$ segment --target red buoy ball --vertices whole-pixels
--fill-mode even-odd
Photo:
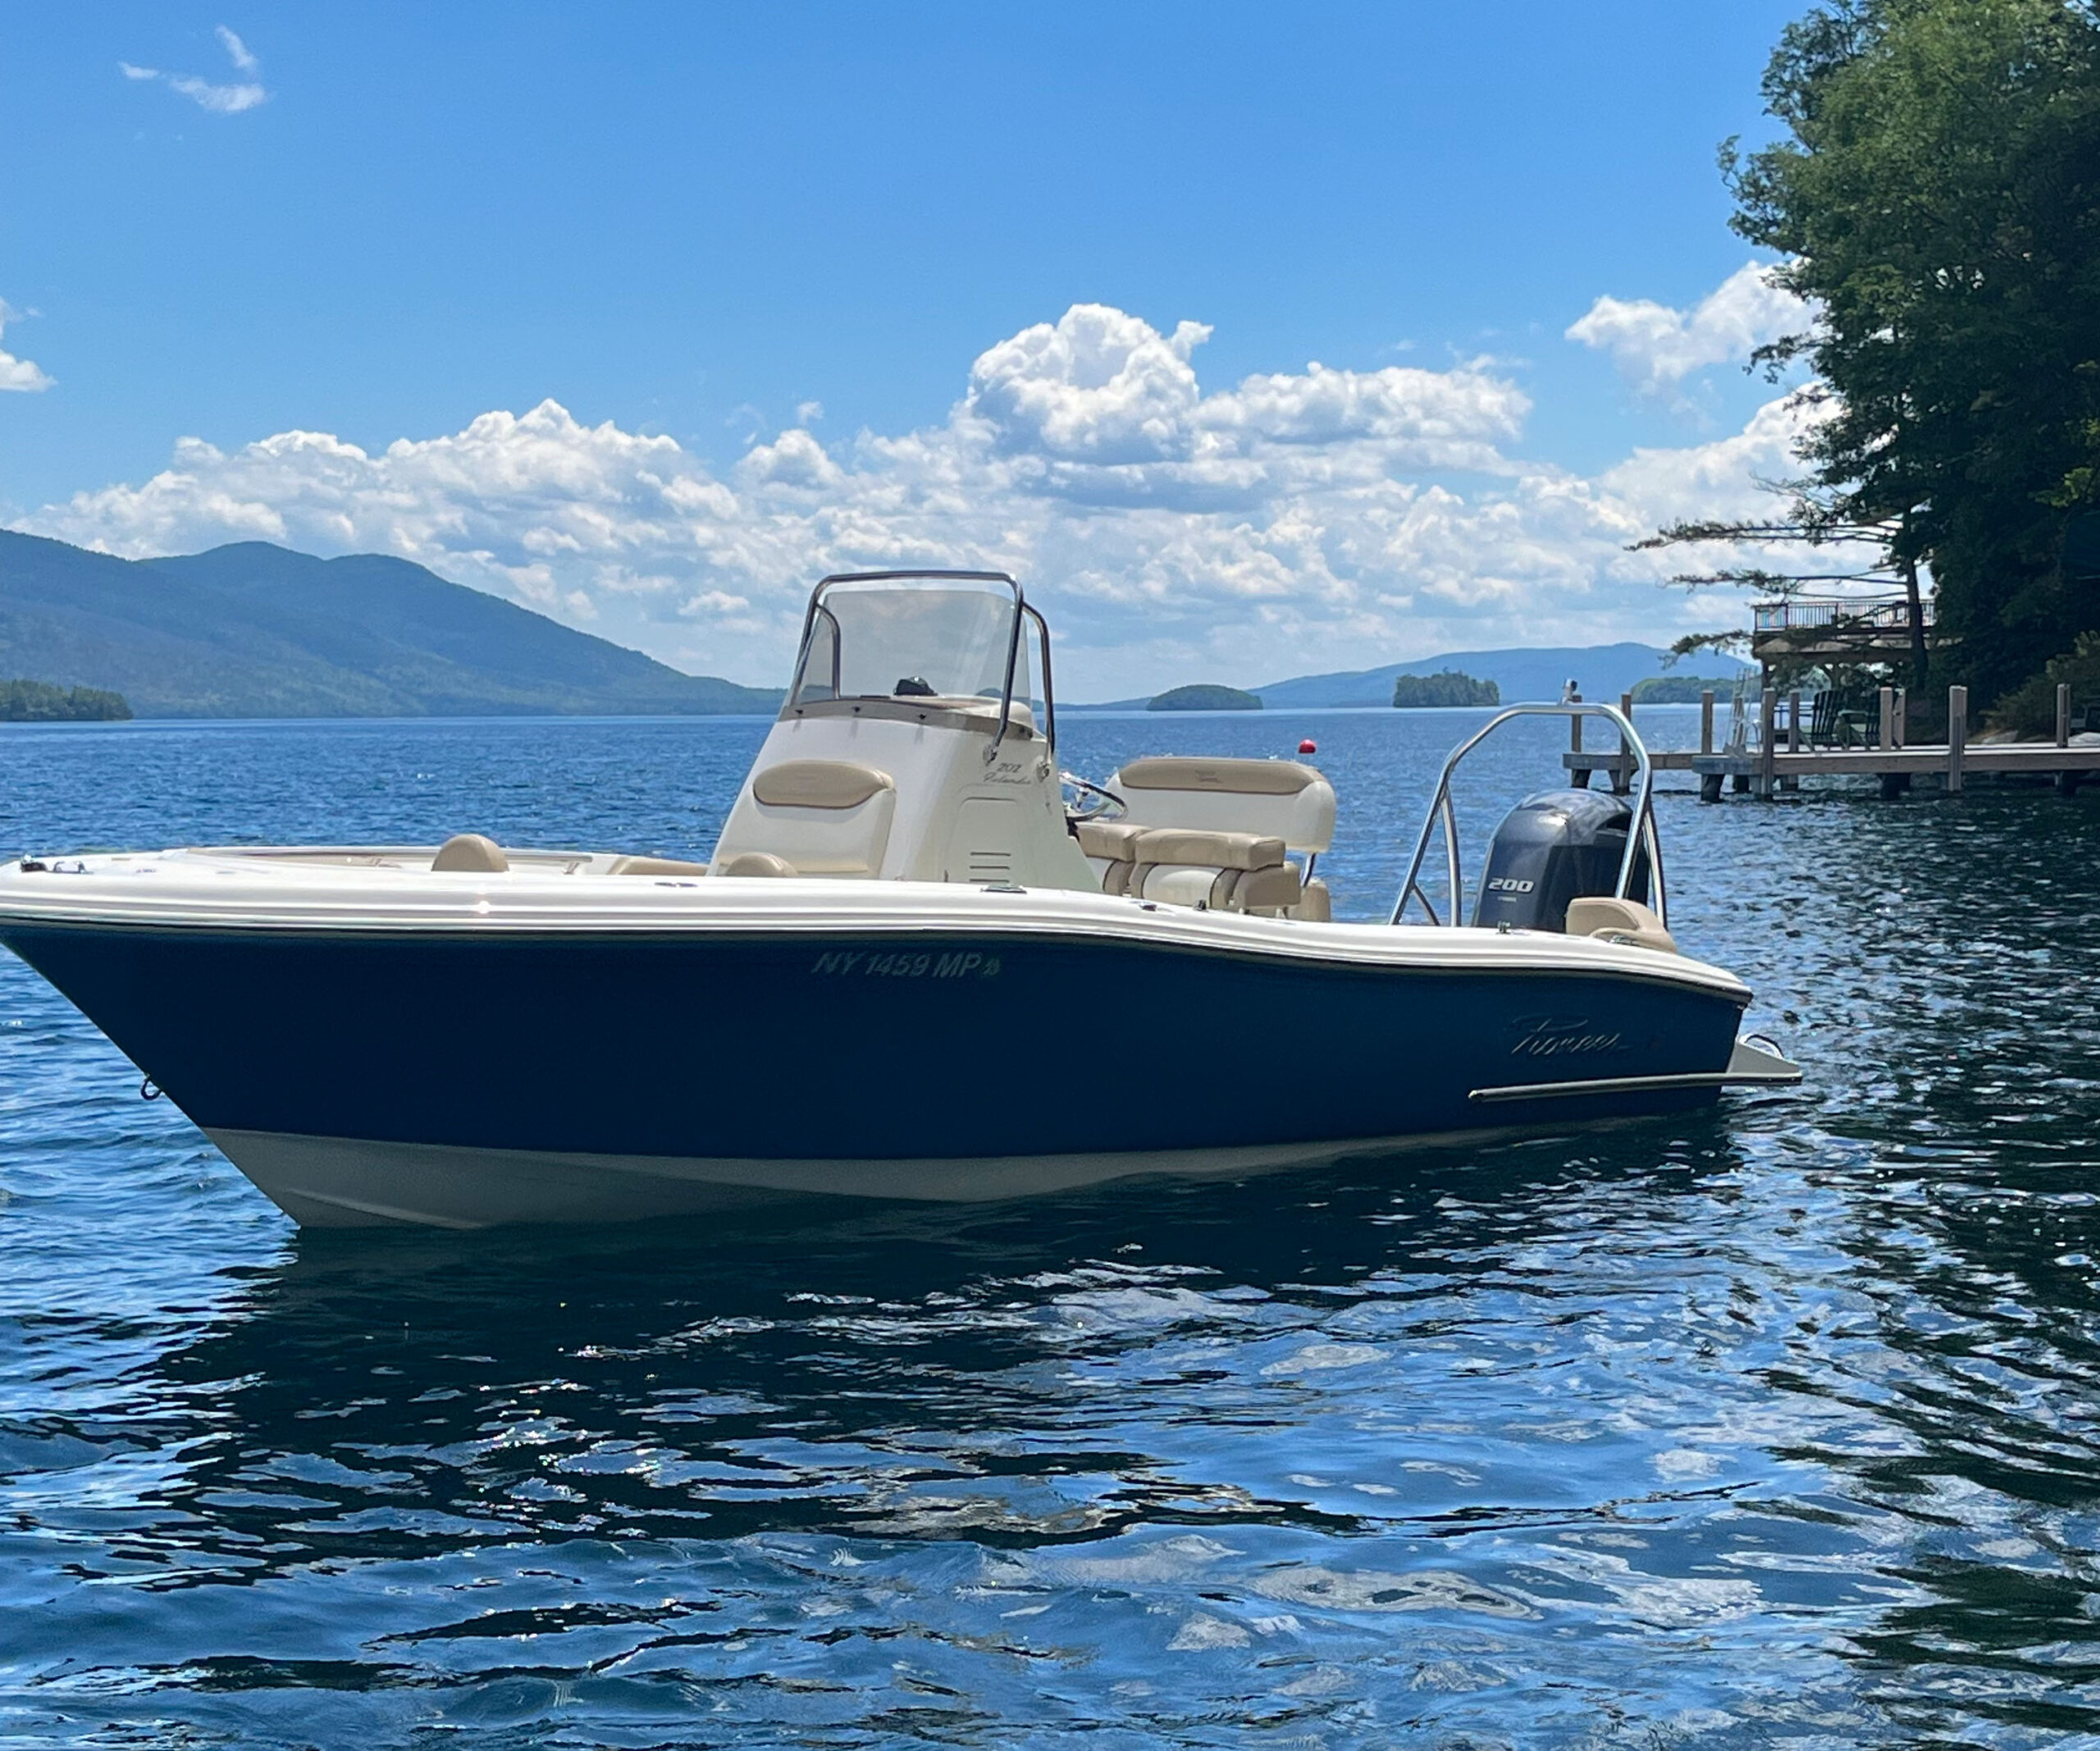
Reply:
[[[1298,752],[1302,755],[1317,754],[1317,747],[1316,742],[1310,738],[1302,739],[1299,745]]]

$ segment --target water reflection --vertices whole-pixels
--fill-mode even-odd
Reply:
[[[247,1276],[236,1308],[157,1360],[139,1390],[162,1433],[153,1452],[107,1461],[121,1531],[74,1540],[74,1575],[130,1584],[121,1666],[48,1681],[138,1687],[189,1721],[204,1694],[272,1708],[300,1692],[438,1691],[602,1736],[705,1693],[741,1726],[940,1737],[1035,1721],[1052,1684],[1052,1721],[1188,1734],[1211,1717],[1317,1721],[1349,1741],[1413,1720],[1486,1721],[1548,1685],[1564,1721],[1593,1707],[1683,1713],[1684,1663],[1731,1721],[1746,1698],[1714,1665],[1717,1642],[1806,1663],[1797,1680],[1845,1690],[1817,1639],[1788,1630],[1791,1612],[1873,1615],[1887,1596],[1802,1510],[1820,1481],[1768,1450],[1811,1439],[1831,1419],[1809,1396],[1751,1388],[1750,1353],[1778,1352],[1792,1310],[1746,1281],[1767,1243],[1728,1123],[1713,1117],[1465,1154],[1436,1151],[1233,1186],[1134,1187],[1025,1209],[892,1213],[727,1234],[692,1225],[635,1236],[303,1236],[283,1265]],[[229,1653],[229,1609],[250,1651]]]

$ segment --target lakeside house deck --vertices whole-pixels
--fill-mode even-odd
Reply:
[[[1913,633],[1911,606],[1906,597],[1796,596],[1753,604],[1751,653],[1769,678],[1774,663],[1783,661],[1856,663],[1900,660],[1912,650],[1915,638],[1929,649],[1942,643],[1933,602],[1927,597],[1918,604],[1919,627]]]
[[[1725,785],[1767,801],[1778,791],[1796,789],[1803,776],[1873,778],[1884,798],[1907,792],[1918,775],[1940,777],[1949,793],[1959,793],[1969,776],[2052,776],[2059,792],[2070,796],[2088,779],[2100,779],[2100,741],[2072,741],[2070,688],[2059,685],[2054,743],[1970,742],[1966,688],[1948,688],[1946,741],[1913,745],[1906,737],[1906,689],[1882,688],[1873,747],[1804,747],[1801,693],[1789,694],[1787,724],[1779,725],[1777,693],[1763,693],[1755,725],[1742,725],[1725,746],[1715,747],[1714,692],[1702,693],[1700,748],[1650,752],[1655,770],[1696,773],[1702,802],[1719,802]],[[1614,791],[1623,792],[1631,784],[1635,762],[1622,747],[1584,749],[1581,720],[1573,720],[1573,746],[1562,759],[1577,787],[1586,789],[1592,774],[1603,774]],[[1632,715],[1631,695],[1622,696],[1621,710]]]

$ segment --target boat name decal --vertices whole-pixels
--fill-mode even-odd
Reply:
[[[1511,1056],[1543,1058],[1611,1053],[1621,1049],[1621,1035],[1615,1031],[1595,1031],[1587,1018],[1549,1017],[1523,1017],[1516,1024],[1521,1034],[1511,1051]]]
[[[1002,970],[1000,958],[974,951],[953,951],[943,953],[862,951],[828,951],[819,955],[810,970],[812,975],[837,976],[954,979],[998,977]]]

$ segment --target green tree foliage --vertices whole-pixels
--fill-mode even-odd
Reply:
[[[2010,730],[2022,739],[2045,739],[2055,733],[2057,684],[2068,684],[2075,721],[2082,728],[2089,711],[2100,704],[2100,633],[2081,633],[2072,650],[2050,661],[2040,674],[2002,698],[1990,715],[1993,726]]]
[[[1428,675],[1400,675],[1395,678],[1392,704],[1396,707],[1412,708],[1493,706],[1500,703],[1500,687],[1495,681],[1479,679],[1454,670],[1445,670]]]
[[[0,722],[128,720],[134,714],[123,696],[115,692],[77,686],[68,688],[30,679],[0,680]]]
[[[1787,258],[1774,278],[1820,309],[1816,327],[1764,350],[1768,365],[1808,361],[1823,416],[1805,445],[1805,505],[1835,528],[1883,532],[1890,565],[1930,569],[1948,670],[1988,698],[2016,685],[2100,622],[2100,579],[2068,573],[2061,560],[2067,520],[2100,500],[2100,26],[2091,0],[1833,0],[1787,29],[1767,70],[1764,95],[1787,135],[1747,156],[1724,148],[1740,235]]]
[[[1686,674],[1650,677],[1637,683],[1632,689],[1632,700],[1636,706],[1649,704],[1698,703],[1704,692],[1713,691],[1722,702],[1732,699],[1736,678],[1705,678]]]

